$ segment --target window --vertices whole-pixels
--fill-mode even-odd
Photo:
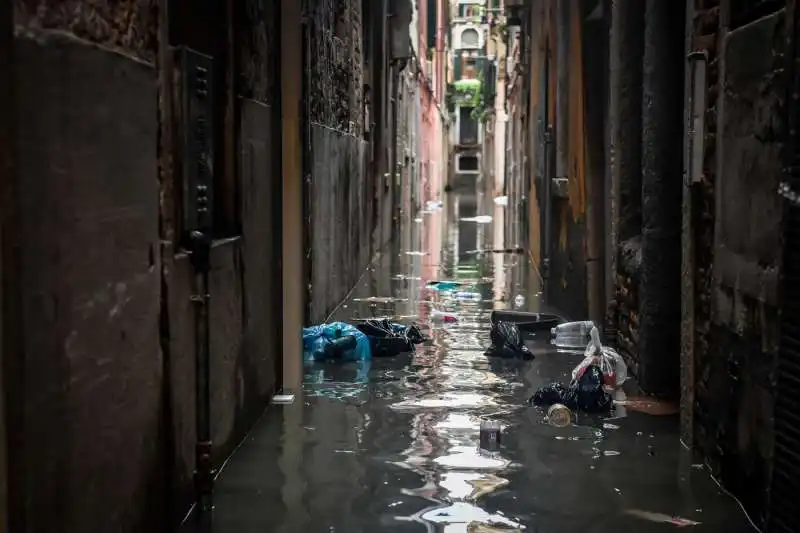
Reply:
[[[465,145],[478,144],[479,140],[478,132],[479,130],[477,121],[472,116],[473,107],[459,107],[459,112],[458,119],[459,125],[458,129],[459,133],[459,144]]]
[[[479,159],[477,155],[459,155],[458,158],[458,172],[475,172],[479,171]]]
[[[476,48],[480,46],[480,38],[479,34],[477,30],[473,28],[469,28],[461,31],[461,48]]]

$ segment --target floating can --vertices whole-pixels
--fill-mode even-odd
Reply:
[[[480,448],[489,451],[495,451],[501,446],[501,426],[499,422],[495,421],[483,421],[480,426],[480,431],[479,442]]]
[[[565,427],[570,425],[572,421],[572,414],[569,408],[562,404],[552,404],[547,411],[547,419],[550,424],[556,427]]]

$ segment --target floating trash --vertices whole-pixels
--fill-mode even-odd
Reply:
[[[440,281],[431,281],[425,286],[428,288],[439,291],[451,291],[456,289],[465,285],[465,282],[446,280]]]
[[[501,426],[499,422],[487,420],[481,423],[479,432],[479,444],[480,448],[489,451],[496,451],[501,446]]]
[[[650,512],[641,510],[626,510],[626,514],[654,522],[659,523],[671,524],[680,527],[700,525],[701,522],[696,521],[680,517],[671,516],[663,513]]]
[[[488,215],[478,215],[480,216],[460,218],[459,221],[462,222],[474,222],[480,224],[488,224],[493,221],[493,217]]]
[[[458,317],[455,313],[444,312],[435,310],[430,313],[430,319],[432,323],[445,324],[453,324],[458,322]]]
[[[569,408],[561,404],[556,403],[549,407],[547,413],[547,420],[550,425],[561,428],[569,426],[572,422],[572,413]]]
[[[353,298],[352,301],[357,302],[387,303],[407,302],[408,300],[407,298],[389,297],[368,297],[366,298]]]
[[[482,295],[480,293],[474,292],[459,291],[459,292],[454,293],[453,298],[460,300],[479,301],[482,299]]]

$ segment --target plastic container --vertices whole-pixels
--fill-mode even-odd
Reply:
[[[454,298],[460,300],[475,301],[479,301],[482,299],[482,295],[480,293],[476,292],[459,291],[454,294]]]
[[[560,348],[585,348],[590,340],[589,336],[592,329],[596,325],[591,321],[580,321],[576,322],[569,322],[561,324],[551,329],[552,344]]]

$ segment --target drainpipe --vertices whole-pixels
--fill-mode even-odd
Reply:
[[[400,221],[401,199],[397,176],[398,146],[398,101],[399,91],[400,69],[396,62],[391,62],[390,67],[391,90],[390,101],[391,139],[389,170],[390,175],[393,207],[393,226],[396,228]]]
[[[553,160],[554,158],[554,137],[552,127],[548,125],[544,134],[545,138],[544,155],[544,218],[543,231],[544,235],[543,244],[544,251],[541,268],[542,282],[542,300],[546,302],[547,298],[549,285],[550,263],[552,235],[552,182],[554,178],[553,172],[554,168]],[[545,113],[545,121],[547,117]]]
[[[568,178],[568,143],[569,135],[568,125],[569,67],[569,38],[570,16],[570,1],[558,1],[557,6],[557,24],[556,28],[557,38],[556,60],[557,64],[556,115],[556,178]]]
[[[196,417],[195,486],[197,495],[198,517],[202,519],[206,518],[213,508],[213,491],[215,472],[213,468],[210,415],[210,348],[209,297],[208,293],[209,285],[210,255],[211,240],[207,231],[192,231],[189,236],[189,246],[191,262],[195,273],[192,298],[195,310]]]
[[[543,294],[544,300],[548,300],[548,295],[551,262],[553,223],[552,207],[553,202],[552,189],[552,182],[554,178],[568,178],[568,128],[569,120],[568,111],[569,67],[569,31],[570,1],[558,1],[557,5],[556,22],[556,68],[557,72],[556,87],[556,111],[554,139],[552,133],[550,142],[555,144],[555,176],[550,168],[545,186],[546,202],[546,213],[545,217],[547,229],[545,247],[547,255],[543,268],[545,277]]]
[[[642,260],[639,295],[640,329],[639,354],[640,358],[639,381],[644,391],[655,394],[673,394],[678,392],[679,386],[681,303],[681,259],[683,127],[684,3],[646,0],[642,122]]]

